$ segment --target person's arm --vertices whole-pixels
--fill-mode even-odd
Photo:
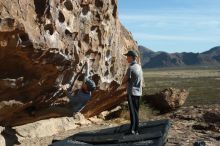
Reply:
[[[130,68],[128,68],[126,74],[123,79],[122,84],[122,85],[128,82],[128,81],[131,77],[131,73]]]
[[[122,82],[122,85],[128,82],[128,78],[127,75],[125,75]]]
[[[68,84],[64,84],[66,85],[60,85],[60,90],[63,90],[64,92],[67,96],[68,97],[70,98],[72,95],[72,94],[68,89],[70,85]]]
[[[89,61],[88,59],[85,63],[85,68],[86,72],[85,70],[84,82],[85,84],[86,78],[89,78],[90,67],[89,66]]]
[[[145,87],[144,82],[144,77],[142,67],[141,70],[141,86],[142,88]]]

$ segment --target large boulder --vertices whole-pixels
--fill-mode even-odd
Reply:
[[[92,123],[88,120],[84,118],[84,116],[79,113],[72,117],[68,117],[54,118],[43,120],[38,121],[36,122],[23,125],[14,127],[13,128],[16,132],[15,136],[16,136],[19,142],[21,142],[24,140],[30,140],[36,138],[42,138],[52,136],[59,133],[63,133],[66,131],[68,131],[76,129],[82,126],[85,126]]]
[[[183,90],[172,88],[167,88],[169,89],[165,89],[162,91],[152,95],[147,95],[143,96],[143,100],[147,101],[148,102],[154,107],[162,112],[162,113],[167,112],[171,110],[174,110],[182,106],[185,102],[189,94],[189,92],[183,89]]]
[[[87,105],[82,112],[86,117],[90,117],[108,109],[115,107],[125,99],[125,86],[118,88],[126,71],[126,60],[123,54],[129,49],[137,50],[137,46],[130,33],[121,25],[118,17],[117,4],[117,0],[21,0],[12,0],[9,2],[4,0],[0,0],[0,97],[0,125],[16,125],[15,122],[21,124],[52,117],[65,116],[64,110],[50,110],[50,108],[59,105],[66,105],[67,101],[63,93],[59,91],[59,84],[74,83],[72,88],[74,92],[81,87],[82,82],[80,78],[83,74],[83,67],[85,60],[90,59],[92,77],[99,88],[93,95],[92,99]]]

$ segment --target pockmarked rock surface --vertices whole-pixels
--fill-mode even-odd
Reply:
[[[167,88],[169,89],[165,89],[162,91],[152,95],[146,95],[142,98],[146,101],[149,102],[152,106],[156,108],[162,112],[167,112],[171,110],[174,110],[184,105],[185,102],[189,94],[189,92],[184,89],[183,90],[172,88]]]
[[[118,11],[117,0],[21,0],[12,0],[10,1],[0,0],[0,125],[9,126],[13,126],[31,122],[42,119],[62,116],[66,114],[61,110],[50,110],[51,107],[62,105],[66,105],[67,101],[63,99],[64,95],[59,90],[59,84],[72,83],[72,90],[75,91],[81,87],[82,81],[79,79],[83,76],[85,60],[90,59],[91,69],[90,74],[99,88],[93,95],[93,97],[82,112],[87,117],[93,116],[103,111],[116,106],[125,99],[125,87],[115,88],[120,85],[123,77],[126,71],[126,58],[122,55],[129,49],[137,50],[137,46],[131,35],[121,24],[118,17]]]

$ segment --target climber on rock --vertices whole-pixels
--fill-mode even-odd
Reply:
[[[76,95],[72,95],[72,92],[70,90],[70,84],[62,85],[61,86],[62,90],[64,90],[66,94],[70,101],[69,104],[71,108],[74,113],[76,112],[80,112],[85,106],[88,101],[91,97],[92,92],[96,89],[96,87],[95,82],[91,79],[89,77],[89,62],[88,59],[85,63],[85,68],[86,70],[83,83],[81,88],[77,93]]]

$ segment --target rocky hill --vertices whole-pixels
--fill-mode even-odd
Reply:
[[[131,35],[121,24],[118,17],[118,7],[117,0],[21,0],[12,0],[10,1],[0,0],[0,125],[6,126],[26,123],[46,118],[64,116],[63,110],[56,109],[56,106],[65,106],[67,103],[65,96],[59,89],[59,84],[73,83],[73,92],[81,87],[82,81],[80,79],[84,71],[83,67],[85,60],[90,59],[91,69],[90,73],[98,87],[97,91],[93,94],[93,98],[87,105],[82,112],[88,117],[96,114],[113,107],[122,101],[125,96],[125,88],[116,89],[115,87],[120,85],[123,77],[126,71],[126,58],[122,55],[131,47],[137,50],[137,46]]]
[[[203,65],[220,65],[220,46],[215,47],[211,49],[208,51],[201,53],[191,53],[193,52],[187,53],[186,52],[180,53],[175,53],[159,52],[155,52],[143,46],[139,46],[139,50],[141,54],[142,64],[143,68],[150,68],[169,67],[175,67]]]

